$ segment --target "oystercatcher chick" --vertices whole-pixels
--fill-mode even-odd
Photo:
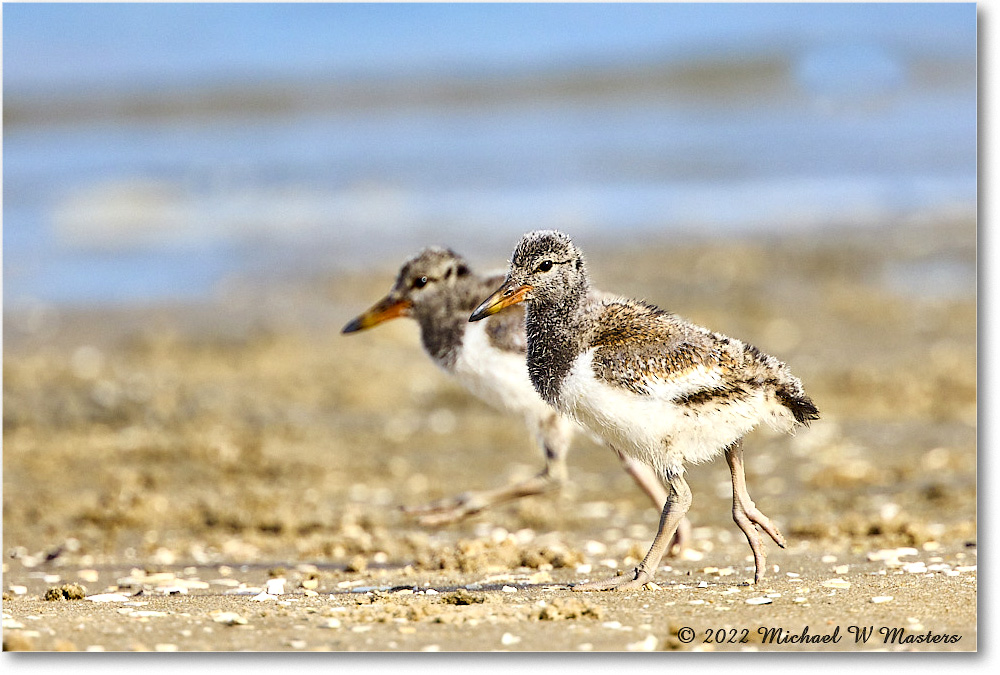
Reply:
[[[385,297],[344,327],[343,334],[360,331],[397,317],[413,317],[419,325],[423,347],[434,363],[453,376],[468,390],[490,405],[522,416],[544,452],[545,464],[540,473],[522,482],[487,491],[470,491],[423,506],[403,508],[425,525],[439,525],[459,520],[497,504],[559,488],[567,480],[566,456],[577,426],[543,401],[536,392],[529,378],[525,360],[527,346],[523,306],[498,313],[481,324],[471,324],[467,319],[479,301],[503,280],[503,274],[482,277],[474,273],[464,259],[449,249],[433,247],[422,251],[403,264],[393,287]],[[666,499],[666,493],[657,477],[643,464],[629,457],[619,456],[625,469],[659,509]],[[686,522],[675,546],[682,546],[689,527]]]
[[[630,574],[574,586],[574,590],[621,590],[637,588],[652,580],[672,534],[691,505],[691,491],[684,477],[685,463],[707,461],[724,452],[731,470],[733,489],[733,518],[749,542],[755,561],[755,583],[764,575],[765,552],[755,524],[783,548],[786,542],[776,526],[756,508],[747,491],[743,463],[742,437],[762,422],[785,432],[818,418],[818,410],[785,364],[746,343],[708,330],[649,304],[596,292],[591,289],[584,257],[567,235],[554,231],[538,231],[526,234],[516,246],[503,284],[474,311],[469,320],[475,322],[522,301],[526,304],[527,362],[531,381],[544,400],[605,440],[615,451],[650,466],[665,485],[668,495],[653,544],[641,563]]]

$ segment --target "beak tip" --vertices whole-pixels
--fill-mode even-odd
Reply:
[[[486,318],[496,312],[495,305],[488,300],[476,308],[469,318],[469,322],[476,322]]]
[[[341,334],[347,334],[359,331],[362,328],[360,318],[355,318],[343,327]]]

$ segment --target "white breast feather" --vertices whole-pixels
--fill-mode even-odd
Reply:
[[[681,473],[685,462],[701,462],[711,460],[728,445],[740,438],[762,421],[766,408],[763,392],[758,393],[744,401],[716,406],[704,406],[697,412],[690,407],[674,403],[671,399],[723,384],[721,374],[699,365],[688,377],[670,380],[652,379],[646,383],[651,394],[641,395],[603,382],[596,377],[592,367],[594,351],[590,350],[578,359],[563,382],[560,393],[559,408],[622,452],[649,464],[661,472]]]
[[[485,331],[485,322],[476,322],[469,325],[464,335],[462,348],[456,361],[453,373],[463,386],[485,402],[496,407],[537,419],[551,414],[551,410],[536,392],[530,380],[524,355],[500,350],[492,345]]]

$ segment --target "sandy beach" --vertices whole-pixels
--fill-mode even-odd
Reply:
[[[771,651],[968,651],[977,649],[977,407],[975,223],[961,220],[803,236],[679,242],[651,239],[587,247],[593,281],[601,288],[642,298],[776,355],[790,365],[822,412],[822,419],[790,438],[759,430],[745,441],[750,494],[789,539],[785,551],[768,541],[768,575],[755,587],[749,548],[731,518],[731,485],[724,461],[691,467],[693,547],[658,571],[655,588],[627,593],[573,593],[568,585],[629,568],[643,557],[659,516],[606,448],[579,433],[569,458],[570,483],[560,493],[522,499],[446,527],[423,527],[398,509],[470,490],[493,487],[534,474],[542,464],[522,424],[469,397],[421,352],[416,325],[401,320],[360,335],[342,336],[339,328],[388,290],[400,260],[375,259],[367,271],[291,279],[263,288],[248,281],[230,283],[208,303],[64,310],[37,306],[9,312],[4,317],[3,570],[4,650],[575,651],[748,650]],[[499,251],[486,267],[501,268],[508,251]]]

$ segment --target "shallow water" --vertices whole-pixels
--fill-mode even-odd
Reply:
[[[398,9],[375,16],[355,7],[326,24],[334,10],[286,9],[276,15],[254,9],[122,9],[12,9],[5,23],[4,302],[95,303],[204,298],[230,277],[261,278],[384,264],[429,243],[449,244],[498,266],[524,230],[547,227],[615,239],[663,235],[712,237],[853,227],[976,214],[976,135],[975,12],[958,9],[802,7],[745,9],[579,8],[565,39],[554,40],[545,27],[563,23],[559,9],[488,9],[506,20],[487,29],[467,10]],[[186,41],[179,30],[183,11],[223,13],[249,36],[270,25],[284,26],[287,49],[278,51],[265,30],[258,50],[229,36],[198,50],[212,23],[197,26]],[[144,16],[176,31],[142,42]],[[431,28],[424,41],[403,35],[414,18]],[[47,48],[68,58],[59,63],[29,58]],[[356,31],[320,50],[322,32],[338,35]],[[138,32],[114,35],[116,25],[132,27]],[[114,64],[94,62],[115,54]]]

